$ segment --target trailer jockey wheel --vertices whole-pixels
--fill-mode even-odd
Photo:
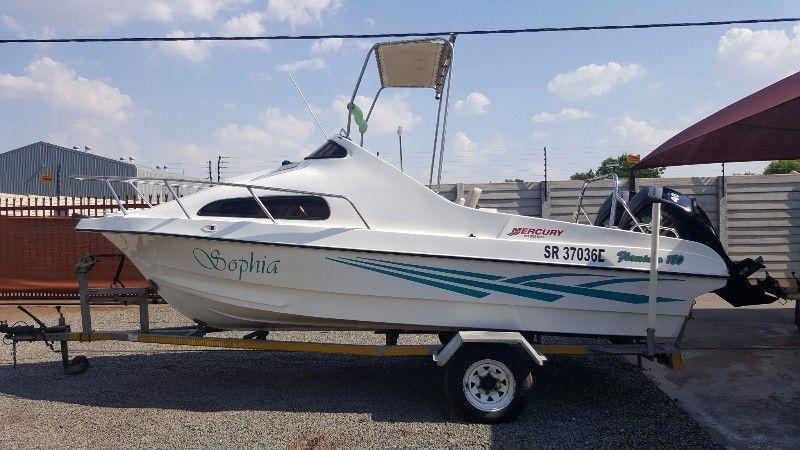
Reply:
[[[470,422],[496,423],[510,421],[517,417],[525,405],[526,397],[532,386],[532,378],[527,360],[516,348],[501,344],[470,344],[461,348],[446,365],[444,374],[445,388],[450,406],[459,415]]]
[[[69,363],[67,369],[67,375],[75,375],[82,374],[88,371],[90,366],[88,358],[85,356],[81,355],[73,358]]]

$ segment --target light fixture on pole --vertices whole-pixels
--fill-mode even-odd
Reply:
[[[403,131],[402,126],[398,126],[397,131],[398,138],[399,144],[400,164],[401,172],[404,172],[403,163],[403,159],[402,138],[402,133]]]

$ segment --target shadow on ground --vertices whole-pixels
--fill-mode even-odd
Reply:
[[[439,369],[426,358],[374,358],[308,354],[270,353],[235,351],[191,351],[148,355],[96,356],[90,358],[92,367],[87,374],[69,377],[62,376],[60,362],[20,364],[17,369],[0,365],[0,394],[25,399],[83,405],[88,407],[149,408],[203,412],[230,411],[266,411],[344,413],[367,413],[375,422],[441,422],[458,420],[449,416]],[[534,367],[534,390],[527,409],[517,422],[493,426],[492,445],[497,448],[536,446],[567,447],[633,447],[716,446],[707,433],[633,366],[618,358],[602,357],[578,358],[553,358],[543,367]]]

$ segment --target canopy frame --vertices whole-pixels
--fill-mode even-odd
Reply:
[[[429,185],[433,186],[433,176],[436,164],[437,144],[439,148],[439,159],[436,191],[440,188],[445,145],[450,92],[456,35],[452,33],[449,39],[438,38],[383,42],[375,44],[371,47],[366,56],[351,96],[349,104],[354,104],[370,60],[374,53],[381,85],[374,96],[364,120],[368,124],[381,93],[387,88],[432,88],[435,92],[435,99],[438,103],[431,162]],[[399,82],[397,74],[392,73],[392,64],[383,59],[391,56],[382,57],[382,50],[422,43],[428,43],[437,44],[441,46],[437,53],[433,78],[423,82],[411,82],[405,83]],[[344,132],[345,137],[350,138],[353,114],[348,113],[346,128]],[[364,133],[360,133],[360,146],[364,145]]]

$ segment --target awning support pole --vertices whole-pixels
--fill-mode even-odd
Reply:
[[[648,317],[647,338],[647,348],[650,355],[654,354],[656,322],[656,307],[658,296],[658,258],[661,212],[661,203],[653,203],[652,207],[651,228],[650,274],[649,275]]]
[[[450,45],[450,65],[445,95],[445,107],[442,128],[441,141],[439,155],[439,161],[436,192],[440,192],[441,179],[443,166],[446,137],[446,131],[448,115],[451,82],[453,74],[454,60],[454,45],[456,37],[456,34],[451,34],[448,44]]]

